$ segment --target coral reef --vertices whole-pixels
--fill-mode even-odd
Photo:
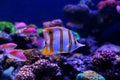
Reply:
[[[120,1],[118,0],[103,0],[97,1],[96,5],[94,2],[96,1],[88,0],[79,0],[81,1],[77,4],[69,4],[65,5],[63,11],[66,18],[68,18],[68,22],[64,22],[66,21],[60,19],[56,19],[48,21],[43,22],[41,27],[38,28],[38,26],[34,24],[30,24],[28,26],[26,23],[22,22],[16,22],[14,25],[13,23],[4,21],[0,21],[0,76],[0,80],[76,80],[114,80],[120,80],[120,27],[119,29],[120,23]],[[67,52],[67,54],[60,54],[58,45],[59,41],[61,43],[65,43],[70,42],[68,43],[70,44],[66,46],[72,47],[73,49],[73,41],[77,46],[76,42],[82,43],[86,46],[78,48],[77,49],[71,52]],[[63,29],[67,28],[74,34],[71,38],[68,32],[65,36],[65,39],[64,36],[63,38],[64,32],[60,30],[61,31],[57,34],[53,35],[51,35],[51,31],[47,32],[46,38],[42,36],[46,33],[42,30],[46,28],[48,29],[51,27],[58,27]],[[50,51],[50,53],[54,53],[55,54],[49,56],[45,55],[43,55],[43,50],[45,54]],[[7,47],[6,43],[11,43],[16,45],[8,47],[7,49]],[[24,56],[24,61],[20,60],[19,59],[18,62],[16,57],[18,57],[23,60],[22,56]],[[60,44],[60,50],[65,47],[67,47],[61,44]],[[18,51],[16,50],[23,52],[18,54],[15,51]],[[58,47],[58,52],[55,48],[51,49],[53,48],[51,47]],[[57,36],[57,40],[55,37],[60,34],[61,36]],[[51,44],[48,45],[47,42]],[[68,25],[64,25],[64,23],[66,24]],[[50,46],[49,48],[46,46]],[[45,48],[46,50],[45,52],[44,50]],[[13,51],[11,54],[12,49]],[[55,32],[54,30],[53,33]]]
[[[44,28],[51,27],[59,26],[60,28],[60,26],[63,27],[64,26],[62,20],[60,19],[55,19],[55,20],[43,22],[43,26]]]
[[[28,50],[24,50],[24,54],[26,55],[27,61],[26,60],[25,65],[29,65],[33,63],[43,57],[40,52],[39,50],[35,49],[30,49]]]
[[[60,74],[60,67],[56,64],[52,63],[45,59],[41,59],[37,61],[31,65],[26,65],[21,68],[20,69],[17,75],[16,74],[17,78],[16,76],[17,80],[37,80],[35,79],[39,80],[37,79],[46,80],[50,80],[51,77],[51,80],[53,76],[54,77]],[[46,77],[48,77],[48,79],[43,79]]]
[[[65,61],[64,65],[68,65],[73,66],[73,67],[76,71],[81,72],[85,71],[90,67],[91,63],[91,57],[87,56],[84,56],[80,54],[76,54],[72,56],[73,57],[68,58],[66,62]]]
[[[63,64],[65,66],[62,67],[63,73],[63,75],[66,76],[71,80],[75,79],[76,75],[80,72],[83,72],[90,69],[92,65],[91,66],[92,61],[91,63],[91,57],[89,56],[82,56],[84,55],[77,53],[79,54],[74,54],[73,56],[69,57],[66,58],[66,62],[65,60]]]
[[[114,80],[119,80],[120,79],[119,75],[120,77],[119,73],[120,75],[119,69],[120,71],[119,65],[120,67],[119,62],[119,53],[120,47],[116,45],[110,44],[106,44],[104,45],[99,48],[98,47],[98,51],[97,49],[96,51],[92,58],[93,68],[93,70],[97,71],[99,73],[104,76],[107,80],[113,80],[114,77]]]

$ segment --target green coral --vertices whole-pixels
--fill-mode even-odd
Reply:
[[[42,34],[42,32],[43,28],[38,28],[38,34]]]
[[[82,73],[79,73],[76,78],[76,80],[105,80],[105,78],[97,73],[93,71],[89,70]]]
[[[81,73],[77,75],[76,80],[80,80],[78,79],[84,80],[84,76],[83,73]]]
[[[10,33],[14,33],[15,31],[14,25],[10,22],[5,21],[1,21],[0,24],[0,30],[3,31],[7,28],[11,29],[10,30]]]

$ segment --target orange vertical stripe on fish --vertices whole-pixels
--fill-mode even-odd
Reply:
[[[60,33],[60,52],[64,51],[63,50],[63,30],[61,29],[59,29]]]
[[[54,52],[53,51],[53,43],[54,35],[53,37],[54,31],[52,30],[51,29],[49,34],[50,38],[50,53]]]
[[[70,36],[72,36],[70,32],[70,30],[68,30],[69,41],[68,52],[70,52],[72,45],[72,37]]]

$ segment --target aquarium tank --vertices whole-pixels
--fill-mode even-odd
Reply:
[[[120,0],[50,0],[0,0],[0,80],[120,80]]]

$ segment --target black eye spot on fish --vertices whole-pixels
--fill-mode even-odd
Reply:
[[[49,34],[52,34],[52,31],[49,31]]]

